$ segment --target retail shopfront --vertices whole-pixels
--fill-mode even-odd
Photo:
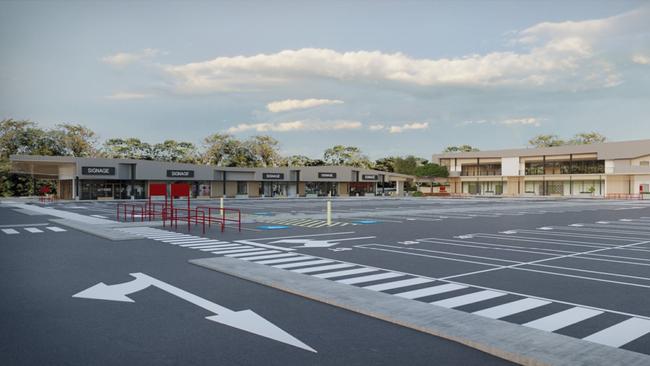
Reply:
[[[11,157],[12,171],[18,174],[47,175],[48,179],[56,180],[57,194],[63,199],[102,200],[127,199],[144,199],[148,197],[148,186],[153,183],[159,184],[186,183],[190,185],[191,197],[198,198],[230,197],[237,198],[278,197],[364,196],[379,194],[377,185],[386,182],[394,183],[396,187],[403,187],[404,182],[413,178],[409,176],[366,169],[337,166],[259,168],[236,168],[162,162],[128,159],[103,159],[17,155]]]

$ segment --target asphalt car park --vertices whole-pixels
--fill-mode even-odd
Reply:
[[[25,231],[30,223],[52,225],[42,216],[26,216],[3,208],[3,219],[20,234],[2,234],[5,286],[21,300],[6,307],[37,301],[7,279],[28,273],[28,268],[37,267],[35,273],[24,276],[51,299],[60,317],[76,331],[89,326],[96,337],[121,338],[115,347],[139,347],[148,351],[167,348],[172,341],[178,349],[188,346],[184,337],[200,339],[191,358],[182,359],[201,364],[214,356],[219,360],[240,360],[244,364],[255,364],[255,356],[236,353],[251,348],[276,359],[278,364],[302,363],[393,364],[402,357],[411,357],[409,364],[428,363],[440,347],[448,347],[448,341],[295,296],[188,264],[189,258],[228,257],[322,279],[417,301],[643,354],[650,354],[650,204],[644,201],[501,199],[392,199],[353,198],[333,200],[334,223],[323,225],[325,200],[226,200],[226,207],[240,208],[246,219],[241,232],[230,226],[223,232],[212,226],[204,234],[198,226],[171,228],[141,224],[117,229],[143,239],[113,242],[58,225],[65,232],[56,232],[45,228],[42,233]],[[75,293],[98,282],[113,284],[132,280],[129,273],[143,273],[233,309],[251,309],[319,352],[315,359],[303,349],[238,332],[213,335],[215,325],[206,326],[205,313],[196,318],[197,309],[148,289],[132,296],[138,307],[132,314],[133,305],[72,298]],[[55,209],[114,220],[114,202],[73,202],[47,205]],[[481,353],[455,344],[439,363],[462,364],[501,362]],[[171,334],[163,340],[137,341],[136,335],[150,335],[160,332]],[[15,320],[26,321],[27,313],[13,309]],[[220,343],[222,352],[206,351],[212,341]],[[58,341],[62,349],[77,338],[65,337]],[[19,332],[21,341],[28,341],[29,331]],[[163,318],[169,329],[153,323]],[[105,320],[107,329],[100,326],[96,318]],[[170,350],[162,354],[180,356]],[[188,329],[202,329],[195,335]],[[65,294],[56,296],[54,288]],[[128,320],[117,324],[116,319]]]

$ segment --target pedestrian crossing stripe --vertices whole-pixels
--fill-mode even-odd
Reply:
[[[23,232],[16,228],[2,228],[4,229],[0,229],[4,234],[11,235],[21,234]],[[32,234],[44,233],[44,230],[41,229],[36,227],[23,227],[25,228],[21,228],[26,232]],[[66,230],[59,227],[53,226],[48,226],[44,228],[46,229],[53,232],[64,232],[68,230]]]
[[[341,227],[351,225],[357,225],[356,223],[342,222],[333,222],[328,225],[327,221],[323,220],[311,219],[307,218],[287,219],[273,219],[269,220],[267,219],[259,218],[255,221],[266,223],[268,224],[281,225],[286,225],[303,227],[312,228],[317,228],[329,226],[329,227],[333,227],[337,226]]]

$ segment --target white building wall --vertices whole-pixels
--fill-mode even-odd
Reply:
[[[509,157],[501,159],[501,170],[503,176],[519,176],[520,164],[519,157]]]

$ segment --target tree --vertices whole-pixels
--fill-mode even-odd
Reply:
[[[455,152],[472,152],[479,151],[479,149],[471,146],[472,145],[463,144],[465,145],[452,146],[448,146],[442,151],[446,153],[450,152],[454,153]]]
[[[363,167],[370,167],[372,164],[366,156],[362,154],[360,149],[358,147],[350,146],[337,145],[325,150],[323,157],[323,159],[327,165]]]
[[[381,158],[376,160],[374,164],[374,169],[383,171],[388,172],[394,172],[394,165],[396,157],[388,157],[384,158]]]
[[[561,146],[566,144],[566,142],[557,136],[552,134],[546,135],[542,135],[538,135],[529,140],[529,144],[535,147],[541,148],[542,147],[548,147]]]
[[[152,159],[154,160],[185,163],[198,163],[198,152],[196,147],[193,143],[187,142],[180,142],[173,140],[167,140],[162,143],[159,143],[152,146]]]
[[[276,166],[280,163],[279,142],[275,139],[269,136],[254,136],[247,141],[252,151],[262,167],[271,167]]]
[[[53,132],[57,135],[66,151],[66,155],[78,157],[89,157],[94,156],[98,153],[96,147],[97,141],[97,137],[95,132],[86,127],[79,124],[59,124]]]
[[[303,166],[321,166],[326,165],[324,161],[320,159],[312,159],[306,156],[302,155],[292,155],[282,159],[282,166],[294,166],[298,167]]]
[[[403,158],[399,157],[393,158],[393,164],[394,172],[398,173],[405,174],[413,175],[417,167],[427,163],[427,160],[413,156],[414,155],[410,155]]]
[[[422,165],[415,168],[414,175],[421,177],[447,177],[449,173],[446,167],[431,163],[427,163]]]
[[[587,133],[578,133],[570,140],[570,144],[578,145],[598,143],[603,143],[608,139],[603,135],[596,132],[589,132]]]
[[[154,160],[153,149],[151,145],[136,138],[129,138],[125,139],[119,138],[113,138],[106,141],[103,146],[103,155],[108,158],[135,159],[150,160]]]
[[[224,165],[236,149],[240,142],[231,135],[227,134],[216,133],[205,138],[204,141],[205,149],[203,155],[203,161],[205,164],[216,165]]]

